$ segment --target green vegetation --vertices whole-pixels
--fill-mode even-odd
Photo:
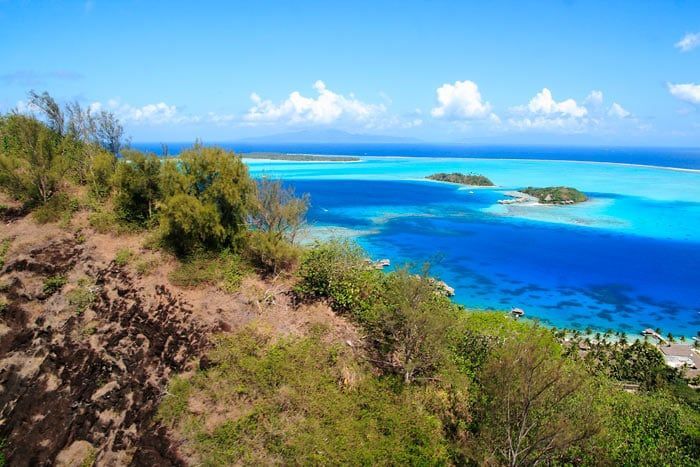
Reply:
[[[124,248],[117,251],[114,261],[118,266],[123,267],[130,263],[134,255],[133,251],[127,248]]]
[[[137,273],[143,276],[151,274],[156,268],[159,264],[158,258],[150,257],[146,257],[136,262],[135,266]]]
[[[185,259],[170,273],[169,278],[170,282],[177,286],[190,288],[202,285],[214,285],[226,292],[233,293],[239,289],[242,279],[251,272],[250,268],[242,261],[240,257],[229,250],[225,250],[217,254],[211,253],[201,253]]]
[[[700,450],[700,417],[697,411],[693,411],[664,393],[652,393],[632,394],[612,389],[604,400],[607,415],[604,419],[605,429],[596,441],[606,448],[606,454],[612,465],[698,465],[698,454]]]
[[[561,187],[553,187],[539,188],[529,187],[520,191],[533,197],[537,198],[540,203],[547,204],[571,204],[584,202],[588,199],[585,194],[574,188],[559,186]]]
[[[346,241],[334,240],[324,243],[317,243],[306,251],[303,258],[298,271],[299,281],[296,287],[297,294],[303,299],[311,300],[326,299],[335,311],[342,313],[353,313],[359,321],[368,312],[381,288],[384,277],[381,272],[370,267],[364,259],[364,253],[359,247]]]
[[[63,192],[69,182],[86,185],[94,196],[105,196],[109,191],[108,182],[120,148],[123,130],[113,114],[104,111],[94,114],[74,102],[61,107],[48,93],[39,94],[32,91],[29,95],[29,102],[42,113],[45,123],[32,116],[12,113],[0,117],[0,187],[12,197],[30,207],[47,204],[57,195]],[[49,222],[61,217],[52,214],[62,206],[60,201],[57,206],[49,207],[49,212],[41,216]]]
[[[87,278],[81,278],[73,289],[65,294],[69,304],[76,314],[81,314],[94,303],[96,297],[95,286],[93,282]]]
[[[0,270],[4,267],[5,261],[5,257],[11,245],[12,241],[11,239],[7,238],[0,241]]]
[[[11,114],[0,118],[0,184],[8,194],[18,200],[33,206],[47,203],[59,190],[68,166],[67,162],[60,147],[61,140],[58,134],[34,118],[17,114]]]
[[[115,194],[114,201],[114,209],[120,220],[138,226],[145,227],[152,218],[155,212],[155,205],[160,197],[160,190],[159,179],[161,163],[155,155],[146,155],[131,149],[123,152],[123,161],[116,166],[113,178],[113,182]]]
[[[46,202],[36,207],[32,214],[35,220],[41,224],[60,221],[66,223],[70,218],[79,208],[79,202],[75,199],[63,193],[58,193]]]
[[[245,159],[281,160],[287,161],[314,162],[326,162],[330,161],[343,162],[354,162],[362,160],[358,157],[346,156],[326,156],[302,154],[291,154],[272,152],[252,152],[250,153],[242,153],[241,156]]]
[[[494,183],[488,178],[483,175],[475,174],[468,174],[458,173],[438,173],[427,176],[426,178],[433,180],[472,186],[494,186]]]
[[[52,295],[62,289],[67,282],[66,277],[61,275],[56,275],[48,277],[44,282],[43,285],[43,294],[48,297]]]
[[[299,248],[295,246],[297,236],[305,224],[306,213],[309,205],[308,195],[300,197],[295,196],[293,189],[284,187],[280,181],[274,181],[265,177],[257,183],[257,201],[252,210],[249,222],[252,230],[249,234],[246,244],[246,250],[251,261],[264,271],[274,274],[281,270],[289,270],[295,265],[301,253]]]
[[[636,341],[629,345],[618,342],[601,341],[590,345],[590,350],[586,353],[584,361],[593,372],[603,374],[615,380],[640,384],[644,388],[650,390],[661,388],[679,378],[677,370],[671,369],[666,365],[662,354],[657,348],[646,342]]]
[[[180,255],[190,254],[198,250],[215,250],[223,248],[240,246],[246,227],[246,221],[255,204],[256,187],[241,159],[232,153],[219,148],[197,145],[181,153],[177,161],[166,161],[162,169],[162,188],[165,199],[160,218],[160,226],[164,242]]]
[[[257,464],[388,465],[439,465],[448,462],[447,446],[444,442],[440,422],[421,405],[422,391],[409,392],[397,391],[389,382],[373,377],[369,366],[357,363],[347,349],[323,343],[320,335],[272,343],[265,335],[249,330],[220,340],[211,356],[215,366],[190,378],[174,378],[160,412],[161,420],[172,426],[177,426],[186,433],[205,465]],[[211,404],[213,409],[227,410],[236,407],[230,416],[207,428],[207,415],[188,410],[193,399]]]
[[[295,291],[303,298],[325,298],[336,311],[346,314],[361,327],[369,345],[369,360],[387,378],[395,378],[402,391],[413,391],[416,386],[431,391],[443,390],[451,404],[449,410],[427,406],[441,421],[453,463],[528,465],[539,463],[565,464],[582,462],[590,464],[656,465],[643,460],[655,448],[682,464],[700,452],[697,393],[663,364],[658,351],[645,344],[620,345],[613,355],[593,352],[581,361],[571,347],[561,346],[554,333],[526,321],[516,321],[500,313],[465,312],[428,286],[427,276],[410,275],[404,269],[385,274],[370,268],[364,260],[362,252],[351,244],[335,241],[316,245],[306,253],[299,268],[299,282]],[[631,423],[647,426],[656,406],[662,406],[676,417],[650,431],[645,428],[625,431],[624,427]],[[613,381],[639,381],[642,394],[626,394]],[[620,410],[620,401],[642,408],[649,403],[651,412]]]

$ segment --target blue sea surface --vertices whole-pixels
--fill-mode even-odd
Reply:
[[[374,258],[390,258],[393,265],[432,263],[431,272],[456,289],[455,300],[469,307],[503,310],[516,306],[526,310],[527,316],[557,327],[620,331],[638,335],[645,327],[658,328],[675,335],[696,336],[700,330],[700,170],[700,151],[691,149],[651,150],[544,148],[422,148],[387,145],[351,150],[342,146],[329,146],[324,149],[288,151],[362,155],[359,162],[306,162],[247,160],[252,175],[278,177],[293,185],[298,193],[311,194],[309,218],[316,236],[340,235],[353,237]],[[569,185],[584,191],[591,200],[572,206],[533,206],[497,204],[507,193],[527,186]],[[471,188],[425,180],[430,173],[455,172],[486,174],[498,186],[491,188]],[[268,147],[253,150],[274,150]]]
[[[314,202],[309,216],[318,222],[373,233],[356,237],[358,241],[374,258],[391,258],[394,264],[430,262],[434,274],[456,289],[455,300],[471,307],[502,310],[517,306],[527,310],[527,314],[557,327],[607,329],[636,333],[647,327],[659,328],[677,335],[693,336],[700,327],[700,292],[699,285],[700,249],[697,243],[649,238],[575,226],[492,216],[478,211],[481,204],[495,201],[494,193],[487,190],[471,196],[451,186],[414,182],[344,180],[340,181],[294,180],[297,190],[310,193]],[[391,205],[393,214],[382,218],[380,213],[386,211]],[[420,214],[415,214],[415,206],[421,206]]]
[[[511,158],[516,159],[569,160],[625,163],[700,169],[700,148],[605,147],[513,145],[434,144],[430,143],[373,144],[363,143],[342,144],[334,143],[273,143],[220,142],[215,144],[241,153],[252,152],[272,152],[335,155],[435,157],[471,157],[495,159]],[[162,150],[162,143],[136,143],[134,147],[160,154]],[[171,154],[177,154],[182,150],[192,146],[192,142],[172,142],[167,145]]]

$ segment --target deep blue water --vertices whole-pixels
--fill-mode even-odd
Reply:
[[[621,147],[571,147],[549,146],[484,146],[457,144],[430,144],[426,143],[398,144],[324,144],[302,143],[272,144],[223,142],[225,143],[214,143],[238,152],[254,152],[261,151],[334,155],[437,157],[463,157],[562,160],[627,163],[669,167],[700,169],[700,148],[643,148]],[[136,143],[133,147],[161,154],[162,147],[160,143]],[[175,155],[193,143],[168,143],[169,152]]]
[[[377,223],[371,217],[372,212],[385,206],[407,207],[407,215],[391,217],[380,223],[380,233],[358,237],[358,242],[375,257],[389,257],[396,266],[403,263],[418,265],[425,261],[431,262],[432,272],[457,290],[456,301],[472,307],[503,309],[519,306],[548,324],[564,327],[620,330],[636,334],[646,327],[657,328],[688,336],[695,335],[700,328],[700,288],[697,281],[700,268],[700,248],[697,243],[656,239],[572,226],[496,217],[475,210],[497,196],[488,191],[467,197],[453,186],[406,181],[320,180],[293,180],[297,191],[311,193],[312,205],[309,216],[314,222],[359,230],[377,228]],[[416,216],[410,214],[416,205],[424,206],[423,215]],[[368,217],[357,216],[357,212],[371,213]]]

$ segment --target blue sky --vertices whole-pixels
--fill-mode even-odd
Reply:
[[[112,110],[121,118],[134,141],[185,141],[200,137],[211,142],[307,129],[336,128],[352,132],[416,137],[428,141],[507,143],[648,145],[700,146],[700,2],[643,1],[423,2],[270,2],[22,1],[0,0],[0,110],[24,109],[28,89],[47,90],[59,100],[78,100],[87,106]]]

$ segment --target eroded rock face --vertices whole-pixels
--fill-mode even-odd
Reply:
[[[58,461],[84,454],[102,465],[176,465],[180,463],[165,430],[153,419],[170,375],[182,371],[207,348],[209,330],[192,318],[191,307],[174,296],[167,287],[161,285],[150,291],[142,289],[131,275],[113,263],[102,267],[92,264],[89,256],[75,239],[63,238],[19,256],[6,266],[8,306],[0,319],[5,328],[0,340],[0,438],[6,439],[9,465],[51,465]],[[94,281],[95,301],[85,312],[79,313],[26,292],[25,283],[31,275],[47,276],[71,272],[77,265]]]

